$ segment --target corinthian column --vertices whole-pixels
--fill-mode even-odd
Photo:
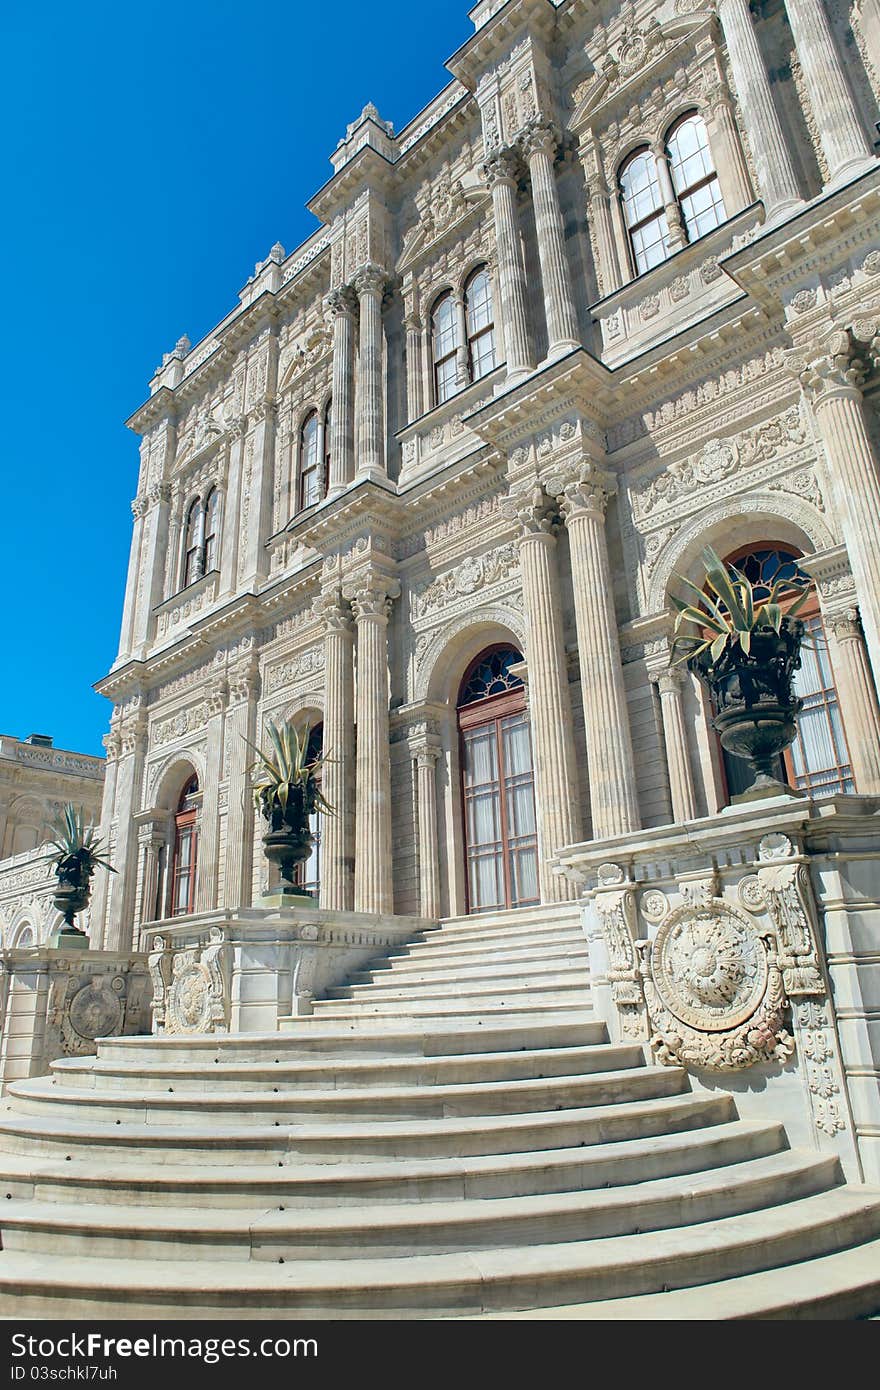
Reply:
[[[518,158],[514,149],[493,150],[483,166],[483,173],[492,195],[495,229],[498,279],[506,352],[508,381],[523,378],[535,366],[528,328],[526,275],[516,207]]]
[[[612,478],[586,462],[572,480],[561,480],[560,506],[569,534],[584,713],[593,836],[597,840],[638,830],[640,823],[631,736],[616,620],[612,597],[613,588],[605,532],[605,508],[613,483]]]
[[[413,312],[407,315],[404,322],[406,333],[406,372],[407,394],[407,423],[411,423],[420,417],[424,409],[422,358],[422,323],[417,313]]]
[[[565,901],[575,895],[575,887],[568,879],[551,871],[549,859],[565,846],[578,842],[582,835],[574,748],[572,711],[566,664],[555,539],[548,499],[540,487],[531,487],[510,497],[503,506],[506,514],[519,522],[519,547],[525,613],[528,627],[527,656],[539,837],[539,877],[542,902]]]
[[[441,752],[440,748],[430,743],[425,742],[413,747],[413,754],[416,765],[417,781],[418,852],[419,872],[419,909],[422,916],[433,919],[440,917],[440,876],[438,854],[438,844],[436,768]]]
[[[554,161],[558,143],[558,135],[552,123],[537,118],[529,126],[522,139],[523,150],[528,162],[532,183],[534,210],[548,334],[548,356],[558,355],[580,346],[564,238],[563,222],[554,172]]]
[[[835,332],[826,343],[823,354],[808,363],[793,357],[802,385],[811,400],[819,431],[828,456],[836,505],[842,525],[875,682],[880,684],[880,471],[866,427],[862,389],[866,365],[857,357],[852,336],[848,331]]]
[[[383,392],[383,341],[382,302],[387,280],[385,272],[377,265],[369,264],[359,270],[354,279],[354,287],[358,295],[360,310],[360,335],[357,392],[358,444],[357,477],[385,478],[386,474],[384,445]]]
[[[759,186],[768,219],[779,217],[802,201],[785,139],[772,97],[769,79],[753,28],[748,0],[717,0],[717,7],[724,34],[743,121],[748,135]]]
[[[673,820],[677,824],[696,819],[697,812],[692,772],[688,752],[687,737],[682,700],[683,677],[678,669],[670,668],[652,676],[660,695],[664,742],[668,769]]]
[[[851,608],[842,613],[825,618],[824,625],[830,636],[830,655],[856,790],[864,794],[880,794],[880,714],[875,687],[872,679],[857,609]]]
[[[330,454],[330,475],[328,481],[328,496],[337,496],[354,477],[354,338],[357,301],[353,291],[347,286],[341,286],[327,295],[324,304],[333,326],[332,399]]]
[[[873,162],[873,154],[861,124],[849,86],[842,54],[838,50],[823,0],[785,0],[785,6],[828,168],[828,184],[845,179]]]
[[[353,630],[350,607],[336,590],[321,595],[314,606],[324,628],[325,682],[324,725],[324,751],[328,759],[323,768],[323,793],[334,813],[322,818],[321,908],[341,911],[352,910],[354,898],[354,731]]]
[[[385,575],[370,575],[345,592],[351,601],[357,628],[357,675],[356,708],[357,732],[355,866],[354,911],[388,914],[393,911],[391,777],[389,737],[389,681],[387,629],[392,600],[400,594],[399,582]]]

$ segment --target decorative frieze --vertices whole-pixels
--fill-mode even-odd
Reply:
[[[510,542],[487,554],[469,556],[447,573],[416,588],[411,592],[410,605],[412,616],[417,620],[430,616],[439,611],[455,611],[463,599],[468,599],[479,592],[511,579],[519,570],[519,553],[515,543]]]

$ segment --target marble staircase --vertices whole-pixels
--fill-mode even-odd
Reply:
[[[277,1034],[113,1039],[100,1043],[97,1058],[59,1060],[49,1076],[14,1084],[0,1102],[0,1314],[7,1317],[109,1318],[204,1317],[428,1318],[441,1317],[667,1318],[870,1316],[880,1310],[880,1191],[843,1184],[835,1157],[790,1149],[782,1125],[741,1119],[730,1096],[693,1091],[684,1070],[654,1066],[638,1044],[612,1045],[591,1011],[587,958],[577,910],[566,906],[449,920],[317,1002],[312,1017],[284,1019]]]

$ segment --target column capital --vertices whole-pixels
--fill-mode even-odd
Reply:
[[[359,297],[370,294],[382,297],[388,288],[389,280],[387,272],[377,264],[370,262],[359,268],[355,273],[352,280],[352,286]]]
[[[560,142],[560,134],[557,125],[547,118],[539,115],[530,119],[519,136],[519,145],[527,161],[534,153],[543,152],[551,158],[555,158]]]
[[[150,506],[154,506],[160,503],[166,503],[170,502],[172,493],[172,487],[170,482],[166,481],[161,481],[152,485],[148,494]]]
[[[591,514],[604,520],[608,500],[616,490],[616,481],[612,474],[596,467],[588,461],[544,478],[546,490],[558,500],[560,512],[567,524],[578,516]]]
[[[520,174],[521,162],[518,150],[511,146],[495,148],[480,167],[480,172],[490,191],[497,185],[506,184],[515,188]]]
[[[344,598],[340,589],[326,590],[317,596],[312,606],[314,615],[322,624],[325,630],[347,634],[352,632],[352,616],[350,603]]]
[[[131,510],[135,520],[139,520],[145,515],[149,507],[149,500],[147,495],[137,495],[131,502]]]
[[[649,673],[649,680],[658,687],[660,695],[677,694],[682,690],[684,683],[684,677],[682,668],[670,666],[663,669]]]
[[[329,292],[325,297],[323,303],[326,314],[332,319],[342,316],[353,318],[356,316],[358,306],[356,293],[350,285],[341,285]]]
[[[372,574],[353,581],[343,589],[343,595],[350,601],[355,620],[358,624],[368,619],[377,619],[385,623],[390,616],[393,601],[400,596],[401,588],[398,579],[382,574]]]
[[[859,610],[857,606],[852,606],[833,615],[823,615],[824,625],[829,628],[838,642],[857,640],[862,641],[863,635]]]
[[[434,769],[442,754],[442,747],[427,743],[409,744],[412,759],[421,768]]]
[[[507,520],[514,521],[520,529],[519,540],[525,540],[537,536],[545,536],[552,537],[557,520],[557,508],[540,483],[533,482],[513,490],[500,504],[501,513]]]
[[[805,393],[814,405],[824,400],[842,395],[860,397],[869,369],[868,353],[856,342],[851,329],[836,329],[823,340],[786,354],[785,365],[798,378]]]

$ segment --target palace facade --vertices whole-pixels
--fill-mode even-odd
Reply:
[[[91,936],[108,950],[137,949],[146,923],[254,902],[268,886],[247,771],[269,722],[293,718],[327,754],[323,792],[337,813],[323,820],[310,874],[324,908],[435,917],[566,900],[576,890],[554,861],[563,847],[714,814],[744,785],[739,765],[721,754],[704,690],[670,658],[672,606],[682,576],[701,584],[700,553],[709,543],[760,581],[800,571],[814,586],[807,622],[817,637],[798,678],[805,709],[784,776],[809,794],[880,793],[880,174],[876,158],[880,20],[878,0],[836,6],[824,0],[651,0],[483,0],[473,9],[474,33],[449,61],[450,84],[399,133],[368,105],[331,154],[332,176],[310,201],[319,229],[290,255],[276,242],[212,334],[167,353],[130,425],[142,442],[119,657],[99,688],[113,703],[102,820],[119,873],[96,878]]]

